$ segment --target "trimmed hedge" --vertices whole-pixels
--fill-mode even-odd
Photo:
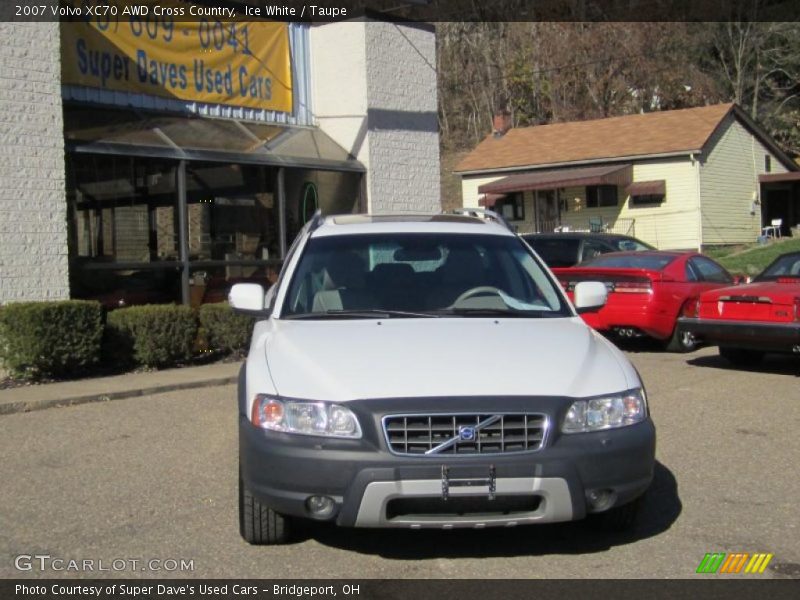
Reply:
[[[248,347],[255,319],[249,316],[236,313],[226,302],[202,305],[198,310],[201,335],[205,339],[208,351],[236,355],[244,354]]]
[[[75,300],[61,301],[11,303],[0,308],[0,360],[5,368],[15,377],[32,380],[55,376],[64,376],[84,371],[99,361],[103,331],[103,308],[98,302]]]
[[[174,305],[145,305],[118,309],[108,313],[107,320],[105,348],[110,359],[128,363],[131,357],[136,364],[147,367],[160,367],[167,366],[192,358],[194,342],[197,334],[197,323],[194,312],[190,307]]]

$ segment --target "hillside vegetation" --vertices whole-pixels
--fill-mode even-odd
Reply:
[[[759,273],[776,258],[780,255],[789,252],[800,251],[800,238],[787,238],[771,242],[766,245],[755,246],[749,249],[717,258],[718,262],[732,273],[753,276]]]

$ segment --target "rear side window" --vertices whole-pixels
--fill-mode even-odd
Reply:
[[[613,251],[613,249],[606,244],[600,241],[588,239],[584,241],[583,248],[581,254],[581,261],[587,261],[595,258],[603,254]]]
[[[575,265],[578,261],[578,255],[580,240],[576,239],[569,239],[527,238],[525,239],[549,267],[569,267]]]
[[[620,268],[628,268],[654,270],[662,270],[669,264],[674,261],[677,257],[673,255],[635,254],[625,254],[621,255],[613,253],[595,258],[581,266]]]
[[[800,278],[800,253],[787,254],[778,258],[765,269],[763,273],[754,280],[759,281],[774,279],[781,277],[795,277]]]
[[[703,281],[718,283],[732,283],[732,278],[721,266],[709,259],[704,257],[695,257],[689,260]]]

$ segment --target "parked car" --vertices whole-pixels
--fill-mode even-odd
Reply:
[[[279,280],[266,292],[257,284],[235,284],[229,298],[235,309],[259,316],[238,385],[240,534],[251,544],[284,543],[296,519],[332,522],[342,526],[402,528],[478,528],[579,520],[590,514],[612,528],[630,526],[654,472],[655,433],[642,382],[625,356],[612,344],[589,329],[575,311],[597,310],[606,300],[606,288],[597,281],[576,285],[574,308],[544,264],[514,233],[496,221],[466,216],[350,215],[312,218],[291,247]]]
[[[561,233],[548,233],[526,234],[521,236],[539,255],[550,268],[571,267],[600,255],[612,252],[629,251],[654,250],[652,246],[633,237],[623,235],[600,233],[574,232],[565,232]]]
[[[552,270],[570,295],[580,281],[603,281],[608,289],[608,302],[601,310],[583,315],[584,320],[596,330],[622,338],[630,338],[646,336],[665,341],[667,351],[686,352],[696,349],[697,340],[691,332],[680,330],[675,326],[685,304],[706,291],[734,284],[734,279],[722,266],[702,254],[652,250],[647,251],[611,253],[600,256],[573,268]]]
[[[703,293],[697,302],[690,304],[679,322],[680,329],[702,338],[707,342],[718,345],[720,354],[737,366],[753,365],[759,363],[766,352],[774,352],[800,354],[800,251],[781,255],[750,283],[732,288],[727,287]]]

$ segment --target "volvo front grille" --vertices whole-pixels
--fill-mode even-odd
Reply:
[[[533,451],[537,450],[542,446],[548,427],[547,417],[542,414],[512,414],[435,414],[391,415],[383,418],[383,429],[390,451],[396,454],[423,456],[498,454]]]

